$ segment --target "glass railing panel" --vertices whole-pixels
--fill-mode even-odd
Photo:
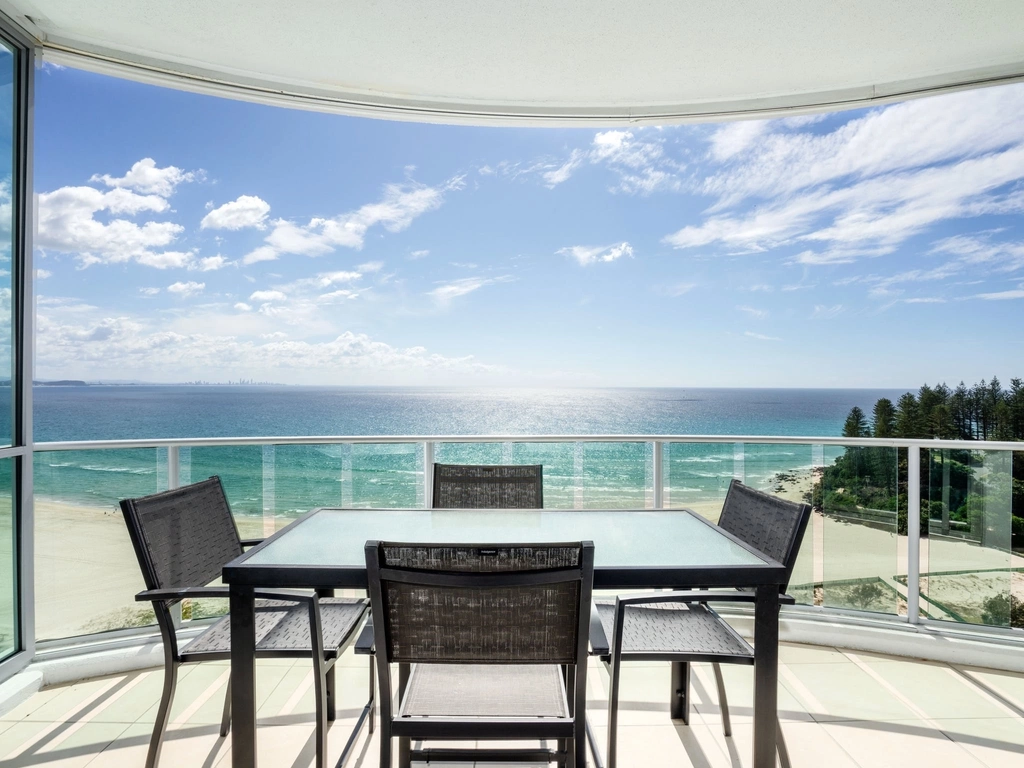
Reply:
[[[35,617],[37,639],[44,640],[152,624],[154,617],[148,606],[134,601],[134,595],[144,588],[142,576],[118,503],[119,499],[150,494],[166,488],[166,449],[100,450],[39,452],[34,455]]]
[[[948,450],[922,450],[922,517],[927,519],[927,545],[921,565],[921,612],[931,618],[975,624],[1024,628],[1024,547],[1020,535],[1014,536],[1014,527],[1021,528],[1020,505],[1021,487],[1014,488],[1014,451]]]
[[[16,530],[14,516],[14,475],[15,459],[0,459],[0,660],[17,650],[18,630],[18,589],[16,551]]]
[[[180,485],[201,481],[215,475],[219,475],[242,538],[260,538],[271,534],[289,520],[276,520],[276,489],[275,446],[246,445],[242,446],[205,446],[179,449]]]
[[[815,530],[811,535],[822,538],[820,595],[816,592],[815,603],[831,607],[906,615],[906,516],[897,512],[898,451],[889,447],[856,447],[824,446],[823,451],[823,471],[812,492],[813,505],[819,513],[820,534]]]
[[[810,445],[746,443],[742,447],[742,478],[746,485],[794,502],[810,503],[821,452]],[[820,543],[816,546],[816,531],[820,529],[820,514],[812,512],[812,517],[808,523],[790,581],[788,593],[802,604],[814,605],[815,587],[821,580],[816,564],[816,552],[820,552]],[[737,455],[735,463],[740,462]]]
[[[576,460],[576,443],[512,443],[511,448],[511,463],[528,465],[539,464],[543,466],[543,500],[545,508],[566,509],[575,507],[577,495]]]
[[[653,506],[650,491],[653,481],[651,476],[652,462],[652,445],[648,443],[601,443],[583,442],[577,450],[577,454],[582,453],[582,507],[592,509],[642,509]]]
[[[350,481],[353,496],[350,501],[346,498],[343,506],[370,508],[407,508],[423,506],[422,489],[422,447],[418,444],[355,444],[350,447],[351,471],[346,473],[342,486],[343,492]]]
[[[668,508],[688,508],[696,511],[708,519],[717,522],[730,483],[738,469],[736,446],[732,443],[665,443],[663,450],[664,506]],[[738,455],[742,462],[742,452]]]
[[[480,464],[496,464],[511,463],[510,444],[498,443],[475,443],[437,442],[434,448],[434,459],[436,463],[469,465]]]

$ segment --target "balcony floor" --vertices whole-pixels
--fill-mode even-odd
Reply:
[[[920,764],[933,768],[1018,768],[1024,764],[1024,675],[952,666],[813,646],[784,644],[781,654],[780,712],[794,767],[897,768]],[[143,765],[162,680],[161,668],[47,688],[0,719],[0,764],[9,767],[113,768]],[[750,765],[751,668],[724,667],[733,718],[733,738],[723,738],[710,667],[696,664],[693,677],[695,709],[689,726],[675,725],[667,716],[668,664],[630,664],[622,676],[620,758],[621,766],[692,765],[698,768],[733,768]],[[304,768],[313,763],[311,678],[308,661],[261,661],[258,674],[260,762],[262,766]],[[230,768],[230,740],[218,738],[218,726],[228,672],[226,662],[183,666],[161,767]],[[338,681],[341,692],[337,722],[330,730],[331,761],[337,760],[368,684],[365,659],[347,654],[338,665]],[[590,679],[592,721],[602,742],[605,736],[607,674],[595,663]],[[348,766],[377,766],[377,736],[367,741],[365,731]]]

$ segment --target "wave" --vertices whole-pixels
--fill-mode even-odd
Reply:
[[[100,472],[105,472],[138,475],[151,475],[156,473],[156,469],[152,468],[138,468],[116,467],[109,467],[89,465],[82,465],[77,468],[82,470]]]

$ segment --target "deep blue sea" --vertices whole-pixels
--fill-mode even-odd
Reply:
[[[896,398],[906,390],[821,389],[531,389],[164,386],[35,387],[34,394],[35,442],[86,440],[250,436],[412,435],[675,434],[838,436],[853,405],[869,413],[878,397]],[[399,506],[422,504],[422,447],[415,445],[334,445],[182,449],[182,482],[220,474],[237,513],[295,515],[316,505]],[[439,444],[437,461],[544,463],[546,506],[641,506],[650,501],[650,446],[646,444]],[[119,498],[153,492],[167,486],[165,449],[45,452],[36,456],[35,489],[41,497],[96,506],[113,506]],[[741,462],[746,480],[766,486],[777,473],[805,469],[812,465],[811,447],[748,445],[740,458],[732,445],[678,445],[668,447],[665,468],[672,504],[684,504],[718,496]]]

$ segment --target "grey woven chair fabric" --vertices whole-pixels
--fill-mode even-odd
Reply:
[[[389,657],[393,662],[473,663],[504,662],[518,664],[573,664],[576,660],[580,597],[579,579],[551,584],[483,587],[441,586],[381,579],[388,623]],[[401,568],[416,572],[467,573],[476,566],[481,573],[518,573],[578,568],[582,555],[580,545],[523,546],[515,545],[490,547],[456,546],[437,547],[391,544],[380,545],[388,568]]]
[[[458,465],[434,464],[433,497],[433,507],[441,509],[482,509],[519,508],[538,509],[543,507],[542,480],[542,465]]]
[[[307,655],[312,651],[308,605],[304,603],[284,600],[256,600],[256,651],[290,652]],[[329,658],[336,656],[338,649],[363,616],[367,601],[359,598],[324,598],[319,598],[324,655]],[[230,617],[225,617],[214,624],[187,645],[181,655],[229,653],[230,649]]]
[[[562,673],[557,665],[534,665],[530,666],[417,664],[413,668],[398,717],[552,717],[563,718],[569,715]]]
[[[810,511],[808,505],[782,499],[772,495],[749,487],[734,479],[730,485],[718,524],[721,528],[787,567],[787,584],[781,588],[785,591],[794,566],[801,537],[801,526],[805,525],[805,517]]]
[[[211,478],[202,482],[133,500],[133,506],[147,561],[143,567],[148,589],[168,589],[206,585],[219,578],[223,565],[242,554],[241,542],[218,478]]]
[[[643,653],[690,654],[703,656],[748,657],[753,661],[753,648],[711,610],[699,604],[651,604],[651,605],[626,606],[622,645],[622,654]],[[615,604],[599,600],[596,605],[601,622],[607,637],[614,637]]]

